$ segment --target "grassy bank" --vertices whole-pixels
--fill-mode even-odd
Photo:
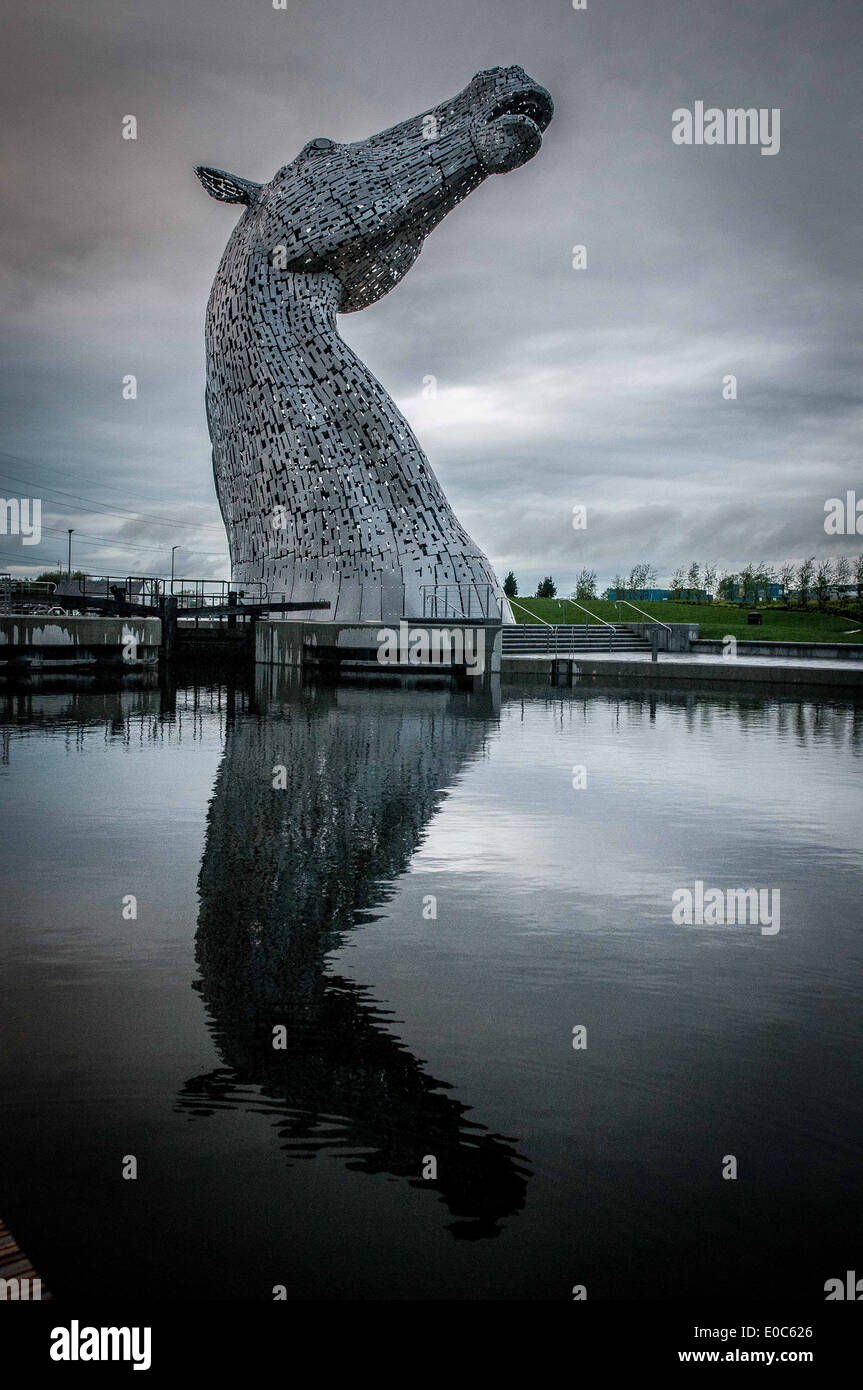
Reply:
[[[747,613],[757,609],[722,604],[699,604],[669,601],[639,603],[638,608],[666,623],[698,623],[700,637],[718,639],[730,634],[742,640],[863,643],[863,621],[851,615],[818,612],[815,608],[804,611],[792,611],[767,605],[756,610],[762,613],[762,626],[748,626]],[[606,600],[585,600],[581,609],[572,602],[558,599],[518,598],[513,611],[518,622],[577,623],[604,620],[608,622],[632,622],[645,621],[631,607]],[[582,609],[587,608],[592,616],[588,617]]]

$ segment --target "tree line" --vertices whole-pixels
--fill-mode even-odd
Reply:
[[[671,578],[669,589],[671,599],[683,601],[709,601],[716,596],[730,601],[769,599],[771,586],[781,586],[783,599],[805,606],[814,601],[823,611],[835,593],[841,599],[850,585],[856,592],[852,597],[863,600],[863,554],[818,560],[815,556],[774,565],[751,562],[740,571],[727,571],[712,563],[694,562],[677,568]],[[644,599],[659,585],[656,568],[646,561],[633,564],[627,574],[617,573],[612,584],[601,596],[607,599],[613,590],[617,598]],[[596,570],[582,568],[577,574],[574,588],[569,596],[578,600],[598,598]],[[557,587],[552,576],[546,575],[537,586],[535,597],[550,598],[557,596]],[[504,579],[504,593],[510,598],[518,598],[519,589],[514,573],[511,569]]]

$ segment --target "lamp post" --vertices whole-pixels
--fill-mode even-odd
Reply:
[[[175,552],[180,546],[175,544],[171,549],[171,593],[173,594],[175,559]]]
[[[67,578],[71,580],[71,556],[72,536],[75,528],[67,528],[68,534],[68,551],[67,574]]]

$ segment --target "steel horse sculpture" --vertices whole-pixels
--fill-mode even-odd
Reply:
[[[506,173],[534,157],[553,112],[552,98],[518,66],[482,71],[453,99],[367,139],[347,144],[314,138],[265,185],[207,167],[195,170],[207,191],[218,200],[246,205],[223,254],[207,310],[207,412],[217,493],[228,536],[234,581],[265,581],[272,599],[330,602],[334,621],[387,621],[434,616],[513,618],[488,559],[458,522],[409,424],[381,385],[339,336],[335,315],[367,308],[394,287],[414,263],[429,232],[490,174]]]

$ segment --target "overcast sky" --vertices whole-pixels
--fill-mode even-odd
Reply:
[[[339,319],[342,333],[406,412],[459,517],[502,574],[513,567],[524,593],[549,571],[565,593],[582,565],[597,569],[602,587],[637,560],[653,561],[661,578],[693,559],[738,565],[860,550],[863,540],[824,535],[824,499],[863,487],[860,459],[860,47],[863,12],[858,0],[589,0],[586,12],[566,0],[293,0],[281,11],[269,0],[6,0],[6,36],[0,60],[4,186],[0,271],[4,306],[0,495],[42,497],[44,540],[37,549],[0,535],[0,570],[65,561],[67,526],[77,528],[72,561],[91,572],[166,573],[178,543],[177,574],[226,576],[227,551],[214,494],[204,407],[204,314],[210,285],[239,209],[209,200],[192,171],[199,162],[265,181],[313,136],[358,140],[458,92],[480,68],[518,63],[553,93],[557,112],[536,158],[520,170],[488,180],[431,235],[415,268],[377,306]],[[672,143],[672,111],[702,99],[707,106],[781,108],[781,150],[769,158],[756,147],[685,147]],[[572,505],[587,505],[587,530],[572,530]],[[588,269],[572,269],[572,245],[587,245]],[[137,376],[138,400],[122,400],[122,376]],[[122,118],[137,116],[138,140],[122,140]],[[722,400],[725,375],[738,377],[738,400]],[[437,378],[437,397],[422,397],[425,376]]]

